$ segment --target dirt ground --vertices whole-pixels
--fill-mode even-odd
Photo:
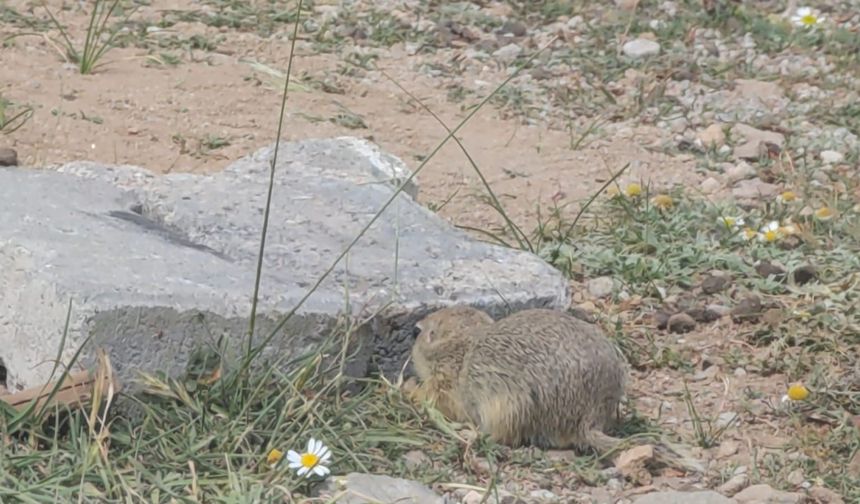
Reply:
[[[284,72],[291,47],[286,37],[264,39],[254,34],[216,28],[196,23],[178,23],[167,30],[187,37],[197,35],[221,40],[213,53],[191,49],[179,66],[151,66],[147,49],[118,48],[105,55],[105,66],[93,75],[81,75],[73,64],[65,63],[57,44],[40,35],[23,38],[13,47],[3,49],[0,92],[9,100],[31,104],[36,108],[31,121],[5,142],[17,150],[22,165],[39,166],[83,159],[141,166],[157,172],[214,172],[222,169],[232,161],[274,141],[282,90],[260,82],[261,76],[247,61],[256,61]],[[511,216],[523,223],[534,217],[537,204],[577,202],[592,194],[612,173],[631,162],[624,180],[646,180],[662,186],[675,181],[695,182],[690,158],[665,155],[645,149],[659,136],[653,128],[640,127],[609,138],[598,139],[573,151],[570,132],[529,124],[486,106],[460,131],[459,137]],[[370,70],[355,78],[339,74],[340,54],[316,54],[312,48],[299,44],[293,65],[293,76],[335,82],[342,95],[314,89],[294,91],[286,102],[284,140],[350,135],[371,139],[413,168],[447,135],[443,127],[380,72]],[[471,166],[455,142],[449,142],[418,175],[421,202],[442,202],[454,196],[440,213],[460,224],[483,228],[496,220],[494,210],[474,200],[483,190]],[[452,129],[469,112],[446,99],[445,89],[454,77],[431,78],[419,70],[422,57],[411,56],[397,43],[376,60],[376,66],[420,99]],[[51,1],[46,4],[73,33],[85,33],[88,19],[82,10],[61,11],[62,2]],[[505,80],[504,70],[485,67],[467,78],[486,82],[486,93]],[[182,2],[155,1],[137,11],[136,17],[157,19],[163,9],[184,9]],[[367,128],[349,128],[331,119],[344,110],[362,117]],[[206,147],[207,138],[226,139],[230,144],[213,150]],[[25,12],[32,3],[13,0],[9,5]]]

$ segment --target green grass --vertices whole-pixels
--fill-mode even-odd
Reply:
[[[115,39],[122,25],[134,13],[135,9],[130,9],[124,19],[118,25],[114,24],[109,26],[109,22],[123,11],[121,0],[94,0],[90,8],[90,14],[83,44],[80,46],[72,40],[74,36],[54,15],[46,6],[44,7],[56,29],[60,32],[65,55],[70,61],[78,65],[78,69],[81,74],[88,74],[92,73],[103,64],[102,58],[115,46]]]
[[[27,105],[22,105],[14,103],[0,95],[0,133],[5,134],[10,134],[16,131],[25,125],[29,121],[33,114],[33,108]]]

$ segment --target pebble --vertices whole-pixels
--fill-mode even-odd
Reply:
[[[709,147],[713,146],[718,148],[724,145],[726,140],[726,136],[723,130],[723,124],[715,123],[697,133],[697,140],[699,140],[704,147]]]
[[[429,464],[430,460],[428,456],[424,452],[420,450],[410,450],[402,456],[406,468],[412,470],[422,466],[426,464]]]
[[[756,272],[762,277],[767,278],[772,276],[776,279],[780,279],[786,273],[786,269],[782,265],[768,261],[762,260],[754,266]]]
[[[730,425],[737,425],[740,421],[739,415],[735,412],[730,411],[726,411],[719,414],[716,420],[715,424],[717,428],[724,428]]]
[[[786,477],[786,481],[796,487],[798,487],[802,485],[806,479],[802,469],[798,468],[790,472]]]
[[[762,311],[762,307],[760,299],[756,296],[752,295],[745,298],[738,303],[731,311],[732,318],[737,322],[741,322],[747,320],[753,320],[760,316]]]
[[[667,327],[670,332],[678,334],[683,334],[692,331],[696,326],[696,322],[688,313],[678,313],[669,317],[667,323]]]
[[[844,159],[844,155],[837,151],[829,150],[825,150],[820,153],[820,158],[823,163],[828,164],[836,164],[841,163]]]
[[[650,445],[644,444],[628,449],[619,454],[615,462],[615,467],[620,471],[622,475],[627,475],[640,469],[646,463],[654,458],[654,447]]]
[[[539,502],[544,503],[556,502],[560,499],[557,495],[550,491],[545,489],[538,489],[530,492],[529,496]]]
[[[642,38],[638,38],[627,42],[621,47],[624,54],[632,58],[641,58],[653,55],[659,54],[661,49],[660,45],[655,41]]]
[[[716,489],[719,493],[730,497],[741,491],[749,485],[749,475],[743,473],[735,475],[721,485]]]
[[[608,296],[612,293],[614,286],[614,280],[610,277],[605,276],[595,278],[588,281],[587,286],[588,291],[594,298],[603,298]]]
[[[712,177],[710,177],[701,182],[700,186],[701,190],[704,194],[712,194],[718,191],[723,185],[716,179]]]
[[[735,504],[735,501],[716,492],[708,490],[701,491],[685,492],[675,491],[670,491],[656,492],[643,495],[633,501],[636,504]]]
[[[330,501],[337,494],[337,502],[409,502],[415,504],[442,504],[443,499],[421,483],[414,481],[382,475],[359,473],[350,473],[344,476],[334,476],[325,480],[317,490],[323,501]]]
[[[0,148],[0,166],[18,166],[17,150],[10,148]]]
[[[512,43],[504,46],[493,52],[493,56],[500,61],[507,64],[513,63],[517,59],[523,51],[522,47],[516,44]]]
[[[731,308],[724,305],[714,303],[706,305],[706,310],[710,311],[721,316],[719,317],[725,316],[731,313]]]
[[[739,181],[732,189],[732,194],[735,198],[745,200],[772,199],[779,193],[779,186],[765,182],[758,178],[753,179],[743,180]]]
[[[729,285],[731,278],[725,275],[711,275],[704,279],[701,284],[701,288],[704,293],[709,295],[717,293],[725,289]]]
[[[794,270],[793,275],[794,282],[798,285],[803,285],[808,283],[818,278],[818,273],[816,268],[813,265],[807,264],[798,267]]]
[[[720,444],[717,453],[717,457],[721,459],[727,458],[737,453],[739,449],[740,445],[737,441],[730,440],[726,440]]]
[[[819,486],[814,486],[808,490],[809,496],[813,498],[818,504],[844,504],[844,499],[837,493],[832,490]]]
[[[750,178],[756,175],[756,169],[745,161],[742,161],[735,165],[730,165],[725,172],[725,176],[729,183],[734,183],[744,179]]]
[[[740,504],[758,504],[762,503],[775,504],[799,504],[806,501],[805,495],[798,493],[793,493],[777,490],[766,484],[758,484],[749,487],[734,495],[734,499]]]
[[[786,138],[781,134],[776,132],[761,130],[746,124],[738,123],[733,126],[731,132],[733,138],[745,138],[745,143],[739,145],[734,148],[734,153],[737,158],[746,159],[757,159],[760,157],[762,144],[770,143],[782,148]]]
[[[522,37],[526,35],[528,31],[527,26],[523,23],[519,21],[506,21],[502,26],[497,32],[500,35],[505,36]]]

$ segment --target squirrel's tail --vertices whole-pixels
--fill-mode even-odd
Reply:
[[[662,439],[651,441],[643,438],[623,439],[612,437],[596,429],[591,429],[586,436],[587,444],[602,455],[618,450],[625,444],[641,445],[650,444],[654,447],[654,459],[659,463],[671,467],[694,473],[704,473],[704,468],[700,462],[687,453],[686,449],[678,445]]]

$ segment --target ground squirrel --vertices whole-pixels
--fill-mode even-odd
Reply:
[[[627,381],[627,365],[622,355],[598,327],[562,312],[545,309],[530,309],[518,312],[495,322],[486,313],[470,307],[458,306],[439,310],[422,319],[416,326],[420,332],[412,351],[412,358],[419,383],[415,395],[430,402],[449,419],[462,422],[471,422],[497,442],[511,446],[532,445],[544,448],[594,449],[601,454],[617,449],[623,441],[603,433],[616,419]],[[700,470],[700,465],[666,442],[658,442],[655,450],[657,461],[690,470]]]

